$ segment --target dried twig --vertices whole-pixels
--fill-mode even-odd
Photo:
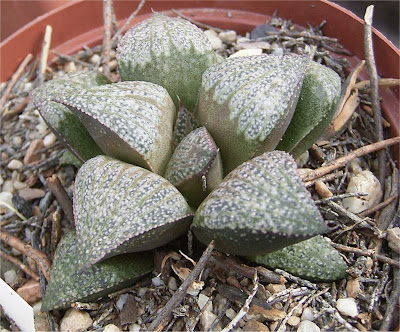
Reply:
[[[47,280],[49,280],[50,276],[50,269],[51,265],[45,254],[40,251],[33,248],[29,245],[24,243],[17,238],[6,232],[2,231],[0,234],[0,238],[3,242],[12,247],[16,249],[25,255],[33,259],[37,264],[40,269]]]
[[[172,12],[182,18],[201,28],[205,29],[209,29],[213,30],[217,32],[221,32],[225,30],[215,27],[211,26],[207,24],[199,22],[193,20],[189,17],[185,15],[179,11],[175,9],[171,9]]]
[[[112,38],[111,40],[111,44],[113,45],[117,42],[118,38],[128,27],[144,5],[146,1],[147,0],[141,0],[136,9],[128,18],[124,24],[115,34]]]
[[[32,277],[35,281],[39,281],[39,276],[34,272],[31,269],[18,259],[5,253],[1,250],[0,251],[0,257],[1,257],[9,261],[17,266],[28,275]]]
[[[314,290],[318,289],[317,285],[314,284],[307,280],[305,280],[299,277],[294,276],[287,272],[280,269],[275,269],[275,272],[282,275],[285,279],[292,281],[298,284],[298,285],[307,287]]]
[[[334,248],[344,252],[354,253],[355,254],[370,257],[377,260],[391,265],[397,268],[400,268],[400,262],[397,261],[388,257],[382,255],[378,255],[374,252],[369,250],[364,250],[343,245],[337,243],[331,242],[331,244]]]
[[[286,316],[281,322],[277,331],[278,332],[282,332],[286,331],[286,325],[289,318],[293,316],[294,312],[302,306],[304,302],[305,302],[313,295],[308,295],[306,296],[305,296],[290,310]]]
[[[111,48],[111,43],[112,21],[112,12],[113,14],[112,5],[112,0],[103,0],[103,9],[104,31],[103,41],[102,54],[102,60],[101,62],[103,66],[103,72],[105,76],[109,77],[110,73],[110,67],[109,67]]]
[[[347,163],[354,159],[362,156],[382,149],[392,145],[400,143],[400,136],[367,145],[348,153],[348,154],[333,161],[321,167],[307,173],[301,176],[304,182],[311,181],[329,173],[343,166]]]
[[[0,100],[0,105],[1,115],[3,112],[3,108],[10,93],[13,87],[19,78],[22,74],[26,67],[32,59],[33,58],[32,54],[28,54],[25,58],[21,63],[17,70],[12,76]],[[1,117],[0,119],[0,128],[1,126]]]
[[[382,79],[378,79],[378,86],[383,87],[390,87],[399,86],[400,84],[400,79],[390,78],[380,78]],[[365,89],[371,85],[371,84],[370,80],[365,80],[357,83],[354,86],[355,89]]]
[[[224,332],[228,332],[234,329],[234,328],[239,322],[247,313],[249,311],[250,305],[258,289],[258,278],[257,273],[255,273],[253,279],[253,288],[247,299],[244,304],[240,310],[227,326],[221,331]]]
[[[384,201],[369,209],[363,211],[358,214],[358,216],[363,217],[365,217],[371,214],[380,210],[393,202],[399,198],[398,194],[390,197]]]
[[[8,110],[6,109],[3,113],[3,119],[6,120],[10,119],[12,117],[17,115],[21,113],[23,109],[27,106],[30,100],[30,97],[26,97],[26,98],[21,101],[23,102],[21,102],[10,110]]]
[[[72,202],[65,189],[58,178],[56,174],[53,174],[52,176],[46,179],[48,184],[49,188],[56,198],[60,205],[70,222],[74,225],[74,218]]]
[[[372,37],[372,19],[374,6],[371,5],[367,7],[364,18],[364,47],[367,67],[371,83],[370,82],[370,86],[372,101],[372,108],[374,115],[375,128],[376,140],[381,142],[384,138],[383,133],[382,118],[382,114],[379,101],[378,86],[378,79],[376,66],[374,56]],[[379,151],[378,154],[378,161],[379,165],[378,170],[378,179],[380,182],[383,191],[384,191],[385,169],[385,151]]]
[[[192,284],[203,269],[211,256],[212,252],[214,248],[214,241],[211,241],[196,265],[191,272],[171,298],[163,308],[148,328],[148,330],[153,331],[161,331],[165,325],[168,317],[171,313],[174,308],[182,301],[186,294],[188,287]]]
[[[47,25],[46,28],[44,37],[42,45],[41,53],[37,71],[37,85],[40,85],[44,83],[45,78],[44,76],[47,66],[48,55],[51,41],[52,29],[51,25]]]

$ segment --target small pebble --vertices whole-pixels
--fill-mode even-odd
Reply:
[[[197,303],[200,309],[203,309],[204,305],[205,306],[209,299],[209,297],[203,294],[199,294],[198,298]]]
[[[226,310],[226,316],[230,319],[232,320],[236,315],[235,309],[234,311],[232,308],[230,308]]]
[[[14,159],[10,161],[7,166],[9,168],[7,169],[14,170],[18,170],[22,168],[23,167],[23,163],[20,160]]]
[[[129,328],[129,332],[139,332],[141,331],[141,327],[140,325],[135,323],[136,324],[131,324]]]
[[[129,294],[121,294],[118,299],[116,303],[116,305],[119,311],[121,311],[123,308],[127,300]]]
[[[13,145],[16,146],[20,146],[22,143],[22,138],[19,136],[14,136],[12,140]]]
[[[284,54],[284,50],[282,48],[278,47],[274,48],[273,47],[271,54],[279,56],[282,56]]]
[[[311,321],[305,320],[300,323],[298,329],[297,327],[297,332],[320,332],[320,328],[314,323]]]
[[[229,58],[231,58],[245,56],[259,55],[262,54],[262,50],[260,49],[244,49],[236,52],[229,56]]]
[[[36,153],[40,150],[44,148],[43,140],[41,139],[34,139],[30,144],[27,150],[23,161],[25,165],[26,164],[30,164],[38,161],[42,158],[41,157],[40,153]]]
[[[99,63],[100,59],[100,55],[96,54],[94,54],[90,59],[90,61],[89,59],[90,63],[95,64]]]
[[[14,189],[13,182],[11,180],[7,180],[5,181],[4,182],[2,188],[2,192],[6,192],[13,193],[15,192],[15,187]]]
[[[17,189],[17,191],[20,190],[25,189],[27,186],[27,184],[23,182],[18,181],[14,181],[13,184],[13,185],[16,191]]]
[[[222,42],[220,38],[219,38],[214,30],[207,30],[203,32],[206,35],[212,46],[212,49],[215,50],[216,50],[222,47]]]
[[[168,288],[173,291],[176,291],[178,289],[177,282],[175,278],[171,276],[170,278],[169,276],[168,283]]]
[[[255,320],[250,320],[244,325],[243,330],[244,331],[249,331],[262,332],[269,332],[270,330],[267,326],[262,323]]]
[[[60,332],[84,331],[91,327],[93,323],[92,319],[88,313],[84,311],[80,311],[75,308],[72,308],[67,310],[64,316],[61,321],[60,328]]]
[[[268,50],[272,47],[271,46],[270,44],[266,42],[261,41],[259,42],[247,42],[241,43],[236,45],[236,49],[240,50],[245,49],[261,49]]]
[[[109,324],[105,326],[103,332],[119,332],[121,331],[116,325],[112,324]]]
[[[21,190],[19,190],[18,195],[27,201],[31,201],[35,199],[44,197],[45,196],[45,192],[43,189],[35,188],[25,188]]]
[[[17,274],[15,270],[13,269],[11,269],[4,272],[3,277],[4,281],[9,285],[13,285],[17,278]]]
[[[0,186],[3,185],[4,181],[3,177],[0,175]]]
[[[207,330],[209,329],[211,325],[217,317],[216,315],[211,312],[207,310],[203,312],[200,318],[200,323],[202,327],[203,330]],[[216,330],[217,330],[216,326],[215,329]]]
[[[399,227],[396,227],[388,229],[387,234],[387,239],[389,247],[394,251],[398,253],[400,253],[400,229]]]
[[[358,310],[356,302],[353,298],[342,298],[337,301],[336,307],[341,314],[352,317],[356,317],[358,314]]]
[[[299,325],[300,321],[301,321],[299,317],[295,316],[291,316],[288,320],[288,322],[287,320],[288,325],[295,327]]]
[[[51,134],[46,135],[43,140],[43,143],[46,148],[50,147],[51,146],[55,143],[57,138],[56,137],[54,133],[49,133]]]
[[[42,298],[41,290],[39,282],[32,279],[28,280],[25,284],[18,288],[16,292],[28,303],[30,304],[34,304],[35,303]]]
[[[266,290],[273,294],[278,293],[285,290],[286,288],[287,287],[283,284],[269,284],[266,286]]]
[[[357,297],[360,292],[361,291],[360,286],[358,279],[350,279],[349,281],[348,279],[346,286],[346,290],[348,297],[354,298],[358,298]]]
[[[220,41],[227,42],[233,42],[237,39],[237,35],[235,31],[231,30],[227,31],[223,31],[218,34],[218,37],[222,40]]]
[[[71,62],[66,63],[66,64],[64,68],[65,72],[68,73],[76,72],[77,69],[75,63],[71,61]]]
[[[303,321],[307,320],[309,321],[313,321],[315,318],[314,314],[311,308],[308,307],[304,309],[302,314],[301,316],[301,320]]]
[[[152,277],[152,282],[155,287],[162,286],[160,285],[164,285],[164,283],[160,277],[154,277],[153,279]]]

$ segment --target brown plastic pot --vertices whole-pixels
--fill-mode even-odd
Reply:
[[[326,0],[310,1],[154,1],[148,0],[142,9],[141,14],[134,19],[132,25],[150,16],[152,11],[171,13],[170,8],[178,9],[195,20],[225,29],[232,29],[242,34],[251,30],[256,26],[270,19],[274,12],[278,10],[279,16],[291,20],[298,25],[305,26],[309,23],[316,26],[325,20],[324,33],[328,36],[337,38],[340,43],[355,56],[347,57],[353,66],[364,58],[363,35],[363,21],[349,11],[337,5]],[[76,52],[85,45],[90,46],[101,43],[103,32],[102,1],[81,0],[66,4],[40,17],[27,25],[9,37],[0,44],[1,64],[0,68],[1,72],[0,81],[8,80],[16,69],[24,57],[29,53],[35,55],[39,54],[46,25],[51,25],[53,29],[51,47],[62,53],[69,54]],[[400,51],[384,36],[373,28],[374,33],[373,40],[378,74],[383,77],[399,78]],[[398,88],[383,89],[379,92],[383,99],[382,108],[386,119],[391,125],[391,136],[399,136],[399,92]],[[115,12],[121,26],[129,15],[136,9],[139,1],[114,1]],[[50,54],[49,62],[53,58]]]

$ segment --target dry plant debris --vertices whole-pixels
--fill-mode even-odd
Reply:
[[[396,248],[395,230],[400,226],[400,213],[398,205],[398,171],[387,147],[400,142],[398,137],[383,140],[388,134],[384,118],[382,126],[376,119],[378,100],[376,84],[399,85],[398,81],[377,81],[369,45],[371,14],[369,9],[366,30],[366,59],[372,82],[357,82],[358,69],[349,75],[336,120],[342,116],[347,118],[328,134],[329,140],[318,141],[302,159],[303,180],[317,203],[329,229],[327,236],[345,260],[348,267],[348,277],[338,282],[316,284],[289,274],[283,270],[270,271],[262,267],[253,267],[238,259],[213,250],[211,243],[200,259],[204,247],[194,240],[190,233],[157,250],[156,270],[129,288],[92,303],[74,303],[73,307],[90,318],[87,330],[111,328],[111,323],[124,330],[225,330],[292,331],[345,329],[355,331],[398,329],[398,301],[400,290],[399,254],[390,248]],[[0,84],[1,130],[0,143],[1,191],[12,194],[12,210],[0,205],[2,276],[15,290],[25,291],[33,282],[40,282],[42,293],[45,289],[51,260],[60,237],[74,227],[71,211],[71,199],[79,160],[71,164],[71,158],[47,127],[29,100],[28,93],[40,83],[70,72],[96,68],[108,74],[113,83],[120,79],[116,70],[115,46],[120,30],[113,35],[112,0],[107,0],[104,13],[106,33],[102,46],[87,47],[73,55],[64,55],[53,51],[59,58],[50,66],[43,65],[51,42],[51,28],[47,28],[39,67],[28,54],[10,81]],[[271,21],[243,37],[235,33],[193,22],[219,40],[217,52],[225,57],[244,49],[261,48],[263,53],[282,54],[290,53],[311,54],[314,60],[331,68],[345,81],[348,63],[344,56],[352,56],[334,39],[323,35],[323,26],[330,22],[322,22],[320,26],[299,30],[291,22],[274,15]],[[363,197],[363,193],[346,194],[347,185],[357,167],[379,173],[384,169],[387,175],[385,180],[379,175],[385,193],[381,203],[357,215],[342,208],[342,200],[347,197]],[[47,314],[47,321],[36,317],[47,330],[55,330],[64,325],[71,312],[61,310]],[[12,323],[2,320],[1,327],[15,329]],[[138,8],[131,16],[136,16],[145,1],[141,1]],[[377,165],[376,153],[379,149],[381,158]],[[177,15],[188,18],[178,11],[173,11]]]

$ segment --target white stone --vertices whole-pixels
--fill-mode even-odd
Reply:
[[[152,277],[152,282],[155,287],[157,287],[163,285],[164,285],[164,283],[160,277],[158,276],[153,278]]]
[[[367,193],[369,196],[363,196],[359,198],[355,197],[351,197],[343,199],[343,207],[349,211],[356,214],[368,209],[378,204],[382,197],[382,192],[380,184],[378,179],[374,176],[372,172],[366,170],[362,171],[352,178],[349,183],[347,188],[346,193]]]
[[[7,166],[9,168],[7,169],[14,170],[18,170],[22,168],[23,166],[23,165],[22,161],[15,159],[14,159],[10,161]]]
[[[170,278],[169,276],[168,283],[168,288],[173,291],[176,291],[178,288],[177,283],[175,278],[171,276]]]
[[[203,308],[206,304],[209,299],[209,297],[203,294],[199,294],[198,298],[197,303],[200,309],[204,309]]]
[[[117,326],[113,324],[109,324],[105,326],[103,332],[118,332],[123,331],[117,327]]]
[[[218,34],[218,37],[222,40],[220,41],[227,42],[233,42],[237,39],[237,35],[235,31],[231,30],[227,31],[223,31]]]
[[[139,332],[141,331],[141,327],[140,325],[135,323],[136,324],[131,324],[129,328],[129,332]]]
[[[14,181],[13,184],[14,188],[17,190],[21,190],[26,188],[27,186],[27,184],[23,182],[18,181]]]
[[[98,54],[94,54],[90,59],[90,61],[92,64],[96,64],[99,63],[100,59],[100,56]]]
[[[61,321],[60,328],[60,332],[70,332],[74,331],[79,332],[87,330],[88,328],[92,326],[93,322],[89,314],[84,311],[80,311],[75,308],[72,308],[67,310],[64,316]]]
[[[123,308],[127,300],[127,298],[129,294],[124,294],[120,295],[116,303],[116,305],[119,311],[121,311]]]
[[[0,193],[0,203],[3,203],[7,205],[13,206],[12,200],[13,196],[11,192],[5,191],[4,191]]]
[[[56,137],[54,133],[49,133],[51,134],[46,135],[43,140],[43,143],[46,148],[51,146],[55,143],[57,138]]]
[[[246,49],[240,50],[236,52],[229,56],[229,58],[244,56],[261,55],[262,53],[262,49],[258,49],[256,48],[254,49]]]
[[[204,33],[207,37],[211,44],[213,49],[215,50],[220,48],[222,47],[222,43],[221,39],[217,36],[216,32],[212,30],[206,30]]]
[[[315,318],[314,314],[311,308],[308,307],[304,309],[302,315],[301,314],[301,318],[302,322],[304,320],[313,321]]]
[[[17,274],[15,270],[14,269],[10,269],[10,270],[5,271],[3,275],[4,280],[7,284],[11,285],[15,282],[17,278]]]
[[[337,301],[336,307],[341,314],[352,317],[356,317],[358,314],[358,310],[356,302],[353,298],[342,298]]]
[[[216,318],[217,316],[211,312],[206,310],[206,311],[203,312],[200,318],[200,322],[203,330],[208,330]]]
[[[0,186],[3,185],[4,181],[3,177],[0,175]]]
[[[274,48],[273,48],[271,53],[278,56],[282,56],[284,54],[284,50],[282,48],[278,47]]]
[[[394,251],[398,253],[400,253],[400,228],[398,227],[393,227],[395,228],[390,228],[387,233],[387,240],[390,248]]]
[[[232,308],[230,308],[226,310],[226,316],[230,319],[232,320],[236,315],[235,309],[234,311]]]
[[[13,145],[16,146],[20,146],[22,143],[22,138],[19,136],[14,136],[12,140]]]
[[[297,332],[320,332],[320,328],[314,323],[311,321],[305,320],[300,323],[298,329],[297,327]]]
[[[15,187],[14,189],[13,182],[11,180],[8,180],[4,181],[4,183],[2,187],[2,192],[6,192],[13,193],[15,192]]]
[[[76,66],[74,62],[68,62],[65,66],[64,68],[67,73],[75,72],[77,70]]]

